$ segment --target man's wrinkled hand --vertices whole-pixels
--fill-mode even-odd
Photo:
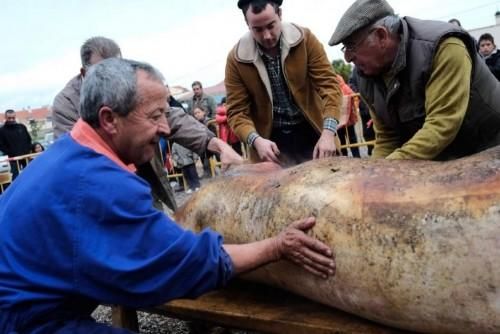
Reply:
[[[230,166],[243,164],[244,161],[242,157],[228,145],[226,146],[228,147],[223,147],[220,153],[220,158],[222,171],[226,171]]]
[[[336,267],[333,252],[327,245],[320,241],[307,235],[305,233],[315,225],[315,217],[310,217],[306,219],[297,221],[291,224],[275,238],[276,246],[276,255],[277,259],[285,259],[290,261],[312,273],[325,279],[335,274]]]
[[[216,137],[213,137],[208,143],[207,150],[219,153],[223,172],[224,171],[227,170],[231,165],[236,164],[243,164],[243,158],[230,146],[227,143]]]

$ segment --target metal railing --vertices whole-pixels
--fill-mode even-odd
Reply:
[[[22,171],[32,160],[43,152],[33,153],[19,156],[11,157],[7,159],[9,162],[15,162],[17,169],[18,173],[21,173]],[[0,173],[0,194],[4,192],[9,185],[13,182],[13,175],[11,171],[6,173]]]

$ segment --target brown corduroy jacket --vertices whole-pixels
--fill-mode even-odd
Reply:
[[[330,117],[338,119],[342,95],[332,67],[321,44],[309,29],[289,23],[282,23],[281,50],[281,60],[285,78],[294,101],[301,110],[308,121],[319,134],[322,130],[324,117]],[[272,130],[272,94],[270,80],[263,61],[260,55],[255,41],[250,32],[243,36],[230,52],[226,62],[225,84],[227,93],[228,123],[240,139],[245,142],[250,133],[255,131],[264,138],[269,138]],[[252,147],[250,154],[253,161],[259,160]]]

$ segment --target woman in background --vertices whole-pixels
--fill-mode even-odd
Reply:
[[[43,145],[39,142],[33,142],[32,145],[31,149],[31,153],[39,153],[44,151],[45,149]]]

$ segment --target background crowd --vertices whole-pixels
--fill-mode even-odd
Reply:
[[[128,331],[98,325],[89,315],[98,303],[126,305],[135,308],[157,305],[179,297],[194,297],[225,285],[235,276],[275,261],[288,261],[322,280],[335,275],[335,255],[328,245],[306,233],[315,225],[315,217],[303,217],[265,239],[245,244],[226,244],[222,235],[208,228],[198,233],[182,229],[168,214],[178,208],[169,179],[173,166],[180,170],[186,180],[185,192],[197,192],[201,185],[196,162],[200,159],[204,177],[209,175],[212,158],[220,162],[221,170],[244,162],[243,154],[250,162],[266,162],[286,168],[312,159],[333,158],[341,152],[359,158],[362,154],[355,146],[348,152],[342,144],[372,139],[373,149],[363,153],[382,159],[452,160],[467,156],[500,144],[500,86],[495,75],[497,53],[492,36],[482,35],[478,42],[457,24],[398,16],[386,0],[356,0],[342,16],[328,44],[343,44],[344,59],[356,67],[349,75],[337,75],[319,40],[310,29],[283,20],[282,0],[239,0],[237,4],[249,29],[228,52],[225,75],[226,98],[217,105],[214,98],[205,93],[201,81],[192,82],[193,97],[184,105],[172,97],[162,74],[150,64],[122,58],[122,51],[116,42],[106,37],[91,37],[80,47],[81,69],[54,98],[52,118],[56,142],[26,167],[17,163],[13,171],[17,177],[0,199],[0,332],[47,333],[124,333]],[[5,111],[5,123],[0,129],[0,151],[13,157],[44,149],[34,142],[25,126],[17,123],[14,110]],[[28,230],[38,238],[25,238]]]

